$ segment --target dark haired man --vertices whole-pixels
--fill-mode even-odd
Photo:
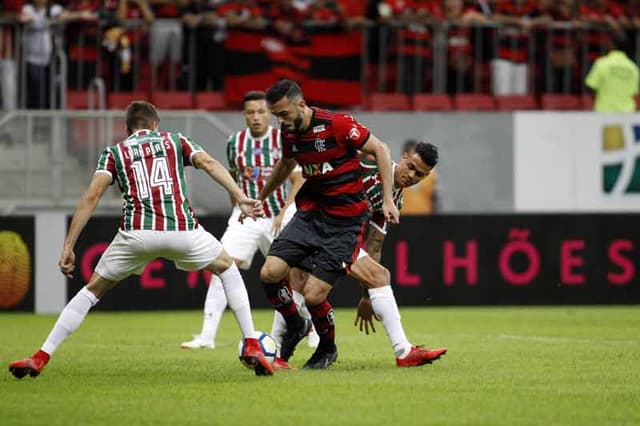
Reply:
[[[229,170],[239,187],[251,198],[257,198],[260,190],[264,185],[275,165],[282,158],[282,146],[280,130],[270,125],[272,117],[266,103],[266,94],[262,91],[251,91],[246,93],[243,99],[243,112],[246,128],[231,135],[227,141],[227,157]],[[235,206],[221,240],[224,247],[240,269],[249,269],[255,253],[259,250],[265,258],[275,236],[285,224],[284,219],[286,210],[294,201],[295,194],[303,182],[300,170],[295,170],[288,176],[292,186],[288,192],[285,184],[280,186],[266,198],[263,204],[265,216],[254,220],[239,222],[241,211],[239,207]],[[185,349],[215,348],[215,340],[222,315],[227,305],[227,301],[222,283],[217,275],[212,275],[205,299],[203,320],[201,332],[193,336],[193,340],[182,342],[181,347]],[[302,294],[294,291],[293,296],[303,315],[309,318]],[[317,347],[317,334],[312,330],[309,336],[310,344]]]
[[[292,355],[296,345],[307,334],[310,324],[299,315],[285,280],[291,266],[306,268],[310,274],[305,287],[305,299],[320,339],[319,347],[305,365],[306,369],[325,369],[337,359],[333,310],[326,297],[338,278],[345,275],[358,254],[368,214],[360,168],[359,151],[373,156],[378,166],[382,188],[382,213],[389,223],[398,223],[398,211],[393,199],[392,165],[387,146],[349,115],[308,107],[298,84],[290,80],[281,80],[267,91],[267,101],[272,113],[278,120],[282,128],[284,159],[275,167],[271,177],[259,195],[262,200],[285,179],[297,162],[302,168],[306,182],[296,196],[297,212],[287,227],[274,242],[261,272],[261,278],[268,298],[285,319],[287,330],[282,342],[281,356],[286,360]],[[382,318],[395,315],[397,308],[392,291],[383,290],[375,307],[376,313]],[[371,261],[369,282],[375,287],[390,289],[389,272],[377,262]]]
[[[116,181],[122,193],[124,207],[118,233],[101,258],[89,282],[66,305],[42,347],[31,357],[11,362],[8,368],[14,376],[21,378],[28,374],[32,377],[38,376],[60,344],[79,327],[90,310],[106,292],[128,276],[141,273],[148,262],[160,257],[173,261],[179,269],[188,270],[206,269],[219,276],[245,339],[243,359],[259,375],[273,374],[273,369],[262,353],[259,342],[254,337],[254,329],[247,292],[241,276],[233,260],[225,251],[220,242],[199,224],[186,196],[185,167],[190,165],[203,170],[214,180],[225,188],[244,214],[254,217],[263,215],[261,203],[246,196],[235,183],[225,168],[208,154],[196,143],[178,133],[162,132],[158,130],[159,117],[154,106],[147,102],[137,101],[128,106],[126,116],[128,138],[105,149],[101,155],[93,178],[78,204],[65,239],[59,265],[62,273],[71,277],[76,265],[73,249],[78,238],[107,188]]]
[[[355,325],[369,334],[369,327],[375,333],[373,318],[381,321],[396,356],[396,366],[401,367],[409,367],[430,364],[446,353],[446,347],[430,350],[420,346],[415,346],[410,343],[405,334],[397,306],[385,306],[389,297],[393,297],[392,289],[376,278],[377,263],[380,262],[382,246],[387,233],[387,223],[382,210],[383,191],[382,184],[376,163],[365,157],[360,160],[363,171],[363,185],[369,208],[369,220],[366,250],[360,248],[357,260],[351,266],[348,275],[360,281],[363,289],[363,296],[358,305]],[[393,164],[393,199],[398,209],[402,208],[403,189],[416,184],[429,176],[438,161],[437,147],[427,142],[419,142],[414,145],[411,152],[404,152],[400,161]],[[287,360],[278,357],[274,363],[274,369],[282,369],[289,368]]]

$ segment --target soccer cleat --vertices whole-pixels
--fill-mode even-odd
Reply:
[[[16,378],[20,379],[27,375],[28,375],[34,378],[38,376],[44,368],[47,362],[40,358],[32,356],[32,357],[14,361],[9,364],[9,370]]]
[[[300,320],[296,329],[287,328],[287,330],[283,337],[281,347],[281,358],[287,361],[292,356],[297,345],[303,338],[307,336],[312,326],[312,320],[300,317]]]
[[[244,350],[243,355],[243,360],[246,365],[254,369],[256,375],[273,375],[274,370],[272,366],[263,354],[259,341],[255,338],[245,338]]]
[[[276,370],[293,370],[294,368],[285,360],[277,356],[272,364],[273,369]]]
[[[314,327],[312,327],[307,336],[307,343],[308,347],[313,348],[317,348],[319,344],[320,340],[319,336]]]
[[[337,358],[337,349],[334,345],[334,349],[331,351],[326,351],[318,347],[314,353],[308,361],[304,365],[303,369],[327,369]]]
[[[181,343],[180,347],[184,349],[214,349],[216,345],[212,342],[206,342],[202,339],[201,335],[194,335],[192,340]]]
[[[431,364],[432,362],[437,360],[447,352],[447,348],[441,348],[429,350],[421,346],[413,346],[407,356],[403,358],[396,358],[396,365],[399,367],[405,367],[420,366],[426,364]]]

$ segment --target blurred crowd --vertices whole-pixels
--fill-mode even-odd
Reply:
[[[224,91],[229,75],[251,75],[255,68],[265,66],[255,52],[241,46],[256,43],[256,38],[242,39],[242,33],[264,35],[257,50],[286,50],[289,54],[265,59],[273,70],[285,63],[285,68],[296,71],[300,80],[313,75],[330,75],[332,79],[341,79],[340,60],[321,68],[306,56],[315,45],[311,39],[314,34],[330,32],[364,34],[358,53],[361,59],[357,73],[367,92],[450,93],[484,92],[499,95],[538,92],[561,93],[583,93],[582,81],[593,61],[607,51],[613,37],[626,40],[624,48],[632,59],[638,60],[638,29],[640,25],[640,0],[240,0],[3,0],[0,4],[0,87],[3,108],[12,109],[21,103],[28,108],[48,108],[54,106],[57,90],[85,90],[95,77],[102,77],[109,91],[155,90]],[[339,60],[342,45],[325,46],[329,53],[334,49]]]

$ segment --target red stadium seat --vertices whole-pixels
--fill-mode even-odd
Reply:
[[[476,93],[464,93],[460,94],[454,95],[453,100],[455,109],[459,111],[494,111],[496,108],[495,100],[491,95]]]
[[[195,96],[195,108],[202,110],[223,110],[227,107],[223,92],[198,92]]]
[[[149,96],[146,92],[116,92],[107,94],[107,109],[120,109],[125,110],[131,101],[144,100],[148,100]]]
[[[594,108],[594,100],[593,96],[588,94],[584,94],[581,98],[582,108],[584,110],[593,110]]]
[[[541,103],[542,109],[547,110],[582,110],[583,106],[581,100],[577,95],[567,94],[556,94],[546,93],[541,95]]]
[[[533,95],[505,95],[501,96],[496,96],[495,100],[496,100],[497,109],[500,111],[531,110],[539,109],[539,105],[536,99]]]
[[[371,93],[368,98],[368,109],[378,111],[407,111],[411,109],[410,100],[407,95],[400,93]]]
[[[413,100],[413,106],[414,110],[419,111],[449,111],[453,109],[451,97],[446,94],[415,94]]]
[[[152,102],[158,109],[193,109],[194,102],[192,94],[190,92],[182,91],[154,91],[152,94]]]
[[[88,109],[88,91],[76,90],[68,90],[66,93],[66,109],[75,110],[83,110]]]

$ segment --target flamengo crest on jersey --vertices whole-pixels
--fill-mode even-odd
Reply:
[[[294,158],[301,167],[306,180],[296,197],[297,208],[302,211],[320,211],[332,216],[364,219],[367,214],[367,205],[363,191],[358,151],[367,141],[370,134],[367,128],[355,120],[352,116],[316,108],[312,108],[313,114],[308,129],[300,133],[282,132],[284,157]]]
[[[194,154],[202,151],[201,146],[178,133],[156,132],[148,130],[139,130],[124,141],[106,148],[99,158],[96,173],[107,173],[117,182],[122,193],[123,207],[120,229],[127,230],[142,230],[177,231],[193,230],[198,227],[197,218],[188,201],[184,168],[192,165],[191,161]]]
[[[368,204],[370,217],[370,222],[374,224],[385,234],[387,223],[382,209],[383,205],[383,187],[376,161],[361,159],[360,163],[362,168],[364,189]],[[396,188],[394,184],[392,191],[393,199],[398,211],[401,209],[403,200],[403,188]],[[392,176],[395,171],[397,165],[394,161],[392,171]]]
[[[235,175],[238,185],[248,197],[257,199],[260,192],[266,183],[275,165],[282,157],[282,148],[280,130],[270,127],[262,138],[254,138],[248,128],[234,134],[227,140],[227,157],[229,168]],[[263,204],[266,217],[276,217],[284,207],[287,196],[286,185],[283,184],[270,194]]]

